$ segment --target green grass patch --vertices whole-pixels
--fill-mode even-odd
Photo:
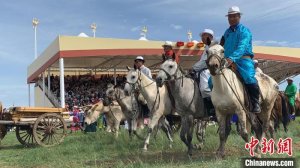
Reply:
[[[65,168],[72,167],[122,167],[135,168],[141,167],[150,168],[157,167],[162,168],[177,167],[175,168],[198,167],[209,168],[216,167],[221,168],[236,167],[240,167],[240,161],[242,157],[249,157],[249,153],[244,148],[245,144],[240,136],[236,133],[234,124],[232,127],[232,132],[228,139],[225,150],[227,156],[222,160],[215,160],[215,152],[219,144],[219,138],[217,132],[217,127],[213,126],[209,126],[206,132],[206,138],[205,145],[201,151],[195,149],[192,157],[187,156],[185,145],[180,140],[178,133],[174,135],[173,149],[170,149],[168,140],[164,133],[159,132],[156,139],[151,138],[149,149],[147,152],[142,152],[143,142],[135,137],[130,139],[126,130],[122,129],[117,140],[112,134],[103,131],[99,131],[95,133],[84,134],[80,132],[74,133],[67,136],[62,144],[48,148],[39,147],[29,148],[24,147],[16,140],[15,132],[11,132],[2,140],[0,148],[0,162],[1,168],[8,167],[34,167],[43,168],[54,167],[58,168],[61,167]],[[284,138],[289,137],[293,138],[293,155],[299,162],[300,154],[300,118],[289,125],[289,131],[287,134],[281,130],[276,133],[276,138]],[[266,155],[262,157],[285,157],[288,155],[281,155],[275,154],[271,156]],[[193,142],[196,144],[197,140],[195,136]],[[145,135],[145,130],[139,133]]]

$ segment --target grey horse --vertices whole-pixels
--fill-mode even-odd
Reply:
[[[114,85],[110,84],[107,86],[106,95],[109,101],[117,101],[121,108],[127,120],[128,124],[129,134],[130,138],[132,138],[132,133],[138,137],[139,139],[143,139],[141,136],[137,134],[137,126],[139,125],[143,125],[143,119],[142,114],[139,107],[139,102],[145,102],[142,100],[136,100],[138,99],[134,96],[126,96],[123,90],[120,88],[119,87],[115,88]]]
[[[125,91],[118,86],[110,85],[108,85],[108,88],[106,92],[107,97],[118,102],[122,109],[122,110],[128,119],[129,124],[130,122],[129,128],[132,127],[132,129],[133,133],[139,137],[140,137],[136,132],[136,121],[138,120],[137,116],[138,108],[140,107],[134,107],[139,105],[136,103],[139,102],[143,104],[146,104],[146,102],[142,95],[137,96],[137,98],[131,91],[131,94],[127,95],[126,96]],[[165,133],[170,141],[172,143],[171,130],[170,126],[167,120],[163,116],[159,119],[157,127],[160,127]]]
[[[165,82],[169,85],[172,97],[174,97],[176,110],[182,118],[182,127],[180,135],[181,140],[185,143],[188,148],[188,154],[192,156],[192,151],[193,147],[192,142],[194,126],[194,119],[201,119],[205,117],[205,113],[203,101],[197,83],[193,79],[185,77],[184,73],[182,71],[178,65],[175,61],[170,59],[165,61],[161,66],[156,78],[156,83],[157,81],[158,86],[162,87]]]

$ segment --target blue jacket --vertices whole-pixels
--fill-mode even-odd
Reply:
[[[230,59],[235,62],[243,56],[250,56],[253,58],[254,55],[252,51],[252,35],[249,29],[242,25],[243,24],[239,24],[237,25],[229,28],[225,31],[224,36],[225,42],[224,46],[225,52],[225,57]]]
[[[239,24],[237,25],[229,28],[225,31],[224,35],[225,43],[224,45],[225,53],[224,53],[226,58],[230,58],[232,61],[236,63],[238,72],[239,72],[242,77],[244,82],[247,84],[254,84],[258,82],[255,78],[255,72],[254,63],[251,59],[255,56],[254,55],[252,51],[252,35],[249,29],[242,25],[243,24]],[[242,56],[249,56],[252,58],[242,58]]]

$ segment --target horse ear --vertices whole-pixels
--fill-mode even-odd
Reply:
[[[93,106],[91,105],[87,105],[83,107],[87,108],[91,108]]]
[[[208,36],[207,38],[207,45],[210,46],[211,42],[210,38]]]
[[[132,69],[128,66],[126,66],[127,70],[130,71]]]

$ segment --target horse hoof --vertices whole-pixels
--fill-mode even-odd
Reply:
[[[189,158],[190,157],[192,156],[192,150],[189,150],[187,153]]]
[[[216,154],[216,159],[219,160],[220,159],[224,159],[225,155],[221,152],[218,151]]]

